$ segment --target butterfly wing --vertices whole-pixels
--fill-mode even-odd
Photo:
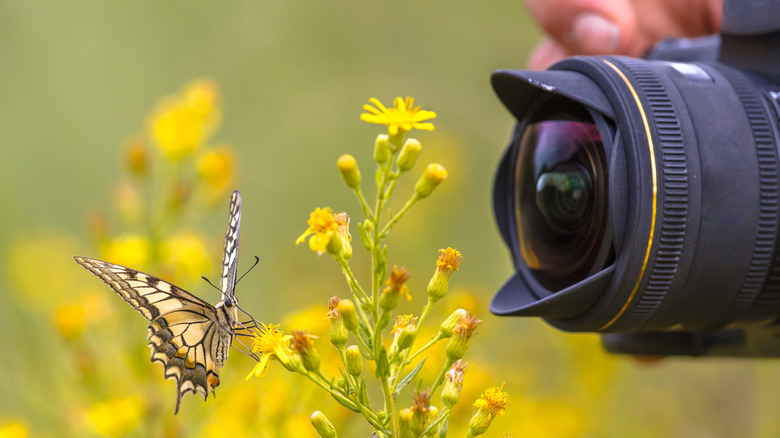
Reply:
[[[224,365],[233,335],[232,331],[220,323],[213,306],[182,289],[159,278],[122,266],[86,257],[73,257],[77,262],[104,281],[128,303],[150,321],[148,336],[152,353],[151,360],[163,363],[165,378],[175,378],[177,382],[177,413],[182,396],[188,392],[202,392],[205,399],[219,383],[219,368]]]
[[[234,294],[237,274],[238,253],[241,212],[241,196],[239,191],[235,190],[232,195],[229,212],[229,221],[227,230],[225,235],[223,259],[220,286],[223,301],[227,298],[234,298]]]

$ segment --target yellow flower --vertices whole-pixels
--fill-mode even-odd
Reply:
[[[309,240],[310,250],[323,254],[327,248],[330,241],[333,236],[338,230],[339,226],[329,208],[316,208],[310,215],[308,222],[309,228],[295,241],[296,245],[305,241],[308,236],[312,235]]]
[[[161,254],[161,261],[165,268],[165,273],[178,281],[185,279],[191,279],[199,277],[204,274],[211,265],[208,248],[201,236],[191,231],[185,231],[172,236],[162,243]]]
[[[65,339],[74,339],[79,337],[83,332],[86,325],[85,310],[80,304],[66,304],[59,307],[55,312],[53,319],[53,323],[55,327]]]
[[[25,423],[18,420],[13,420],[15,421],[10,421],[0,424],[0,438],[28,438],[30,434],[29,426]]]
[[[246,380],[248,380],[253,376],[260,378],[265,376],[270,366],[271,359],[277,359],[286,368],[290,369],[291,366],[297,369],[296,365],[300,365],[300,358],[295,356],[290,347],[290,341],[292,337],[279,330],[279,326],[272,324],[268,325],[261,323],[260,331],[254,335],[252,351],[261,353],[262,356],[251,372],[247,375]]]
[[[146,237],[134,234],[125,234],[119,236],[111,241],[103,250],[103,258],[110,262],[130,267],[136,269],[144,269],[149,263],[151,256],[151,243]]]
[[[91,428],[99,435],[110,437],[118,437],[129,433],[135,430],[140,424],[144,413],[145,407],[142,399],[137,396],[131,396],[127,397],[111,399],[96,403],[87,412],[87,421]]]
[[[361,120],[371,123],[378,124],[383,124],[388,126],[388,132],[390,136],[396,136],[400,133],[405,133],[412,129],[427,130],[434,130],[434,125],[430,123],[422,123],[426,120],[432,119],[436,117],[435,112],[420,109],[420,107],[414,107],[414,100],[411,96],[404,99],[397,97],[393,102],[392,108],[386,108],[377,98],[370,98],[370,102],[375,106],[364,104],[363,109],[368,112],[360,115]]]
[[[494,418],[502,416],[506,408],[509,404],[509,394],[503,391],[503,383],[501,387],[492,387],[487,389],[479,399],[475,401],[474,406],[477,410],[472,417],[469,424],[469,436],[476,436],[485,432]]]
[[[236,162],[233,150],[226,146],[220,147],[206,151],[200,158],[198,162],[197,169],[200,176],[210,188],[217,192],[222,193],[233,183],[235,174]]]
[[[219,105],[219,96],[216,86],[212,83],[201,79],[189,85],[180,96],[169,97],[160,104],[151,118],[150,125],[151,135],[167,158],[174,161],[178,161],[188,156],[203,144],[219,123],[220,114]]]

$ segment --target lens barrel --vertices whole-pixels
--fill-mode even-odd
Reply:
[[[780,257],[778,237],[780,202],[777,101],[770,81],[717,63],[680,63],[613,57],[569,57],[546,71],[498,71],[491,78],[495,91],[517,120],[516,131],[498,169],[494,190],[494,207],[499,228],[513,255],[517,271],[495,296],[490,308],[496,314],[540,316],[563,330],[613,332],[678,330],[685,331],[712,330],[732,325],[775,322],[780,315]]]

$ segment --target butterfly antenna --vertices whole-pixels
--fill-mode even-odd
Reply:
[[[222,293],[222,290],[211,282],[207,277],[203,276],[200,277],[207,282],[210,285],[214,288],[221,293]]]
[[[259,257],[257,256],[255,256],[255,263],[242,275],[239,278],[236,282],[237,285],[250,271],[256,267],[259,262]]]

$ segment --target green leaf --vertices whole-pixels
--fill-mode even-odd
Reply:
[[[395,399],[403,388],[409,384],[414,378],[420,370],[426,359],[427,358],[423,358],[414,369],[411,373],[408,374],[405,378],[400,381],[395,390],[393,394],[393,398]]]
[[[371,407],[367,392],[367,386],[365,376],[361,376],[360,386],[359,393],[359,397],[361,404],[366,407],[370,410],[373,411],[372,407]]]
[[[372,250],[372,246],[371,241],[369,234],[366,230],[362,222],[358,224],[359,232],[362,244],[369,252]]]
[[[350,405],[346,402],[332,394],[330,395],[343,406],[349,409],[354,412],[359,413],[360,413],[360,410],[356,407]]]

